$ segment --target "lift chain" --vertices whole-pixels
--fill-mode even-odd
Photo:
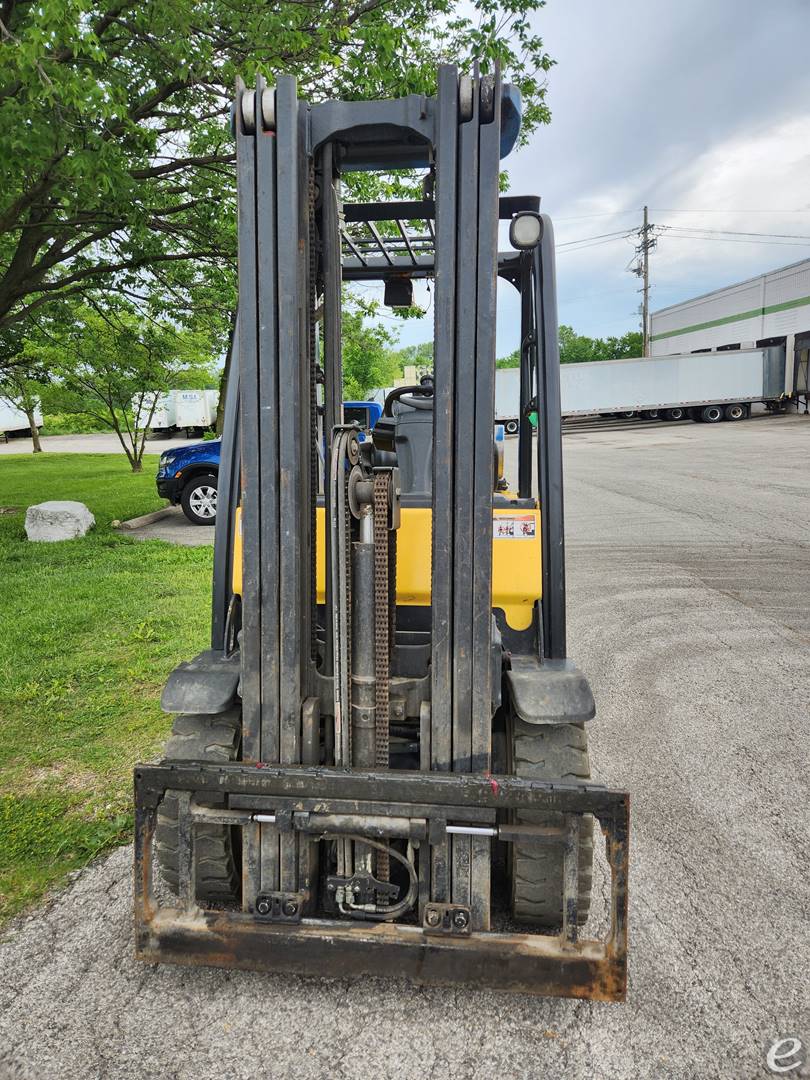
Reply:
[[[389,694],[390,662],[391,655],[389,634],[390,614],[389,569],[389,531],[391,475],[388,470],[375,473],[373,484],[373,500],[375,635],[375,758],[377,767],[387,769],[389,765],[389,733],[390,727]],[[376,851],[376,866],[377,878],[381,881],[388,881],[390,876],[390,861],[388,853]]]

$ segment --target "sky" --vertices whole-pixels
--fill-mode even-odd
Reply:
[[[552,113],[551,123],[534,132],[528,145],[505,160],[512,194],[541,194],[543,210],[552,216],[558,245],[640,227],[645,202],[659,237],[651,259],[651,311],[810,256],[810,65],[806,56],[810,33],[810,2],[804,0],[550,0],[532,19],[555,63],[547,77],[547,100]],[[639,327],[640,280],[625,269],[633,257],[634,237],[617,236],[557,250],[559,320],[590,336],[613,336]],[[516,307],[508,285],[499,294],[498,356],[513,350]],[[668,232],[665,226],[786,235],[779,243],[765,238],[691,239]],[[431,317],[401,326],[400,344],[411,344],[432,338]]]

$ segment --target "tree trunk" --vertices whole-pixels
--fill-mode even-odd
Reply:
[[[44,452],[40,440],[38,428],[35,417],[33,407],[25,406],[25,413],[29,423],[33,445],[33,454]]]
[[[131,458],[131,467],[133,473],[142,473],[143,469],[142,461]]]
[[[232,362],[236,320],[234,316],[230,334],[229,344],[227,350],[223,372],[220,380],[219,395],[215,427],[215,431],[218,436],[221,436],[223,431],[227,386]]]

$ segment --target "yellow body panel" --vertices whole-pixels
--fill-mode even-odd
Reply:
[[[540,512],[536,509],[499,508],[493,509],[493,607],[502,608],[509,626],[517,631],[530,627],[533,607],[541,594]],[[402,507],[397,540],[397,604],[409,606],[429,606],[431,591],[431,510],[427,508]],[[319,506],[316,510],[317,590],[317,603],[325,602],[324,508]],[[237,510],[233,581],[233,591],[241,596],[242,578],[241,513]]]

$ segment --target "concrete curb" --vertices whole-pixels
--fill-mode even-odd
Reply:
[[[153,523],[169,515],[174,509],[170,504],[159,510],[121,522],[117,527],[121,530],[134,530]]]

